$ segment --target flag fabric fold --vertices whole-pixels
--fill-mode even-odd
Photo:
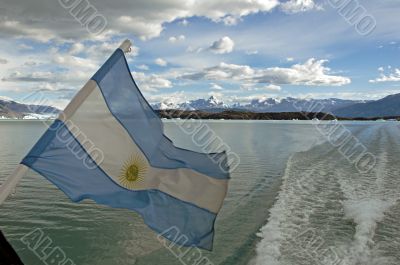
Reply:
[[[215,219],[221,207],[227,191],[229,175],[226,152],[209,154],[200,153],[176,147],[171,140],[164,135],[162,122],[142,95],[131,75],[124,53],[118,48],[86,85],[82,88],[60,116],[49,128],[24,159],[22,163],[45,177],[63,191],[71,200],[76,202],[89,198],[99,203],[113,207],[130,209],[140,214],[148,226],[160,234],[174,226],[188,239],[177,243],[181,245],[199,247],[208,250],[212,249]]]

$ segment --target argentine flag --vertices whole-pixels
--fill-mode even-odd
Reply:
[[[215,218],[221,207],[227,191],[229,175],[226,153],[204,154],[176,147],[163,133],[163,124],[140,92],[131,75],[124,53],[121,49],[117,49],[107,61],[77,94],[59,117],[48,129],[24,159],[22,163],[42,175],[58,187],[75,203],[85,199],[91,199],[98,203],[117,208],[128,208],[140,214],[148,226],[160,234],[173,227],[178,229],[188,239],[183,242],[175,242],[185,246],[194,246],[208,250],[212,249]]]

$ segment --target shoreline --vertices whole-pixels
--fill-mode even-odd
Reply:
[[[254,121],[330,121],[400,121],[400,116],[388,116],[366,117],[340,117],[330,113],[318,112],[262,112],[240,111],[236,110],[214,111],[190,110],[184,110],[172,109],[170,110],[154,110],[154,113],[163,120],[220,120],[228,120],[241,121],[245,120]],[[54,117],[32,118],[24,114],[26,116],[14,117],[16,116],[6,117],[0,117],[0,121],[51,121],[56,119],[55,115]]]
[[[281,120],[304,121],[318,121],[322,120],[327,121],[336,121],[334,120],[343,121],[400,121],[400,116],[367,117],[337,117],[332,114],[320,112],[269,112],[263,113],[243,111],[235,111],[231,110],[220,112],[191,111],[175,110],[158,110],[160,111],[155,111],[161,119],[206,120]]]
[[[391,122],[400,122],[400,120],[387,120],[383,119],[383,120],[377,119],[379,120],[366,119],[360,120],[362,119],[328,120],[308,120],[306,119],[302,120],[268,119],[263,120],[261,119],[192,119],[170,118],[162,118],[162,122],[193,122],[199,121],[212,122],[254,122],[265,123],[272,122],[270,123],[279,122],[297,123],[302,124],[311,124],[320,122],[329,123],[327,122],[337,121],[342,123],[353,122],[361,122],[359,123],[368,122],[373,123],[386,122],[384,123]],[[3,122],[41,122],[43,123],[52,122],[56,119],[47,119],[43,120],[37,119],[0,119],[0,123]]]

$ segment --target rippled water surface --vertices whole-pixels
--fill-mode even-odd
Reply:
[[[232,173],[228,195],[216,223],[216,234],[214,252],[203,252],[214,264],[278,264],[282,265],[307,264],[331,264],[323,261],[328,252],[338,254],[342,264],[380,264],[400,264],[400,223],[400,205],[399,201],[400,185],[399,169],[400,164],[399,129],[395,123],[346,123],[346,127],[360,139],[377,158],[377,164],[372,171],[361,175],[330,143],[324,143],[324,138],[310,122],[284,122],[215,121],[206,123],[239,155],[241,163]],[[0,227],[26,264],[45,264],[21,242],[20,238],[34,229],[39,227],[52,241],[52,247],[59,246],[75,264],[101,265],[116,264],[183,264],[157,241],[156,234],[146,227],[138,215],[128,210],[113,209],[86,201],[78,204],[70,202],[62,192],[36,173],[30,172],[23,180],[14,194],[0,208]],[[0,121],[0,181],[6,177],[45,130],[45,126],[40,122],[18,121]],[[174,122],[165,122],[166,134],[180,147],[199,150],[192,141],[190,135],[185,135]],[[323,243],[313,243],[317,239]]]

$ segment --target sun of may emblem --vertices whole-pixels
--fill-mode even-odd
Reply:
[[[130,159],[126,161],[121,170],[121,173],[119,177],[119,180],[122,186],[129,189],[134,189],[140,187],[140,186],[144,179],[144,177],[148,167],[146,162],[141,156],[137,155],[133,155]]]

